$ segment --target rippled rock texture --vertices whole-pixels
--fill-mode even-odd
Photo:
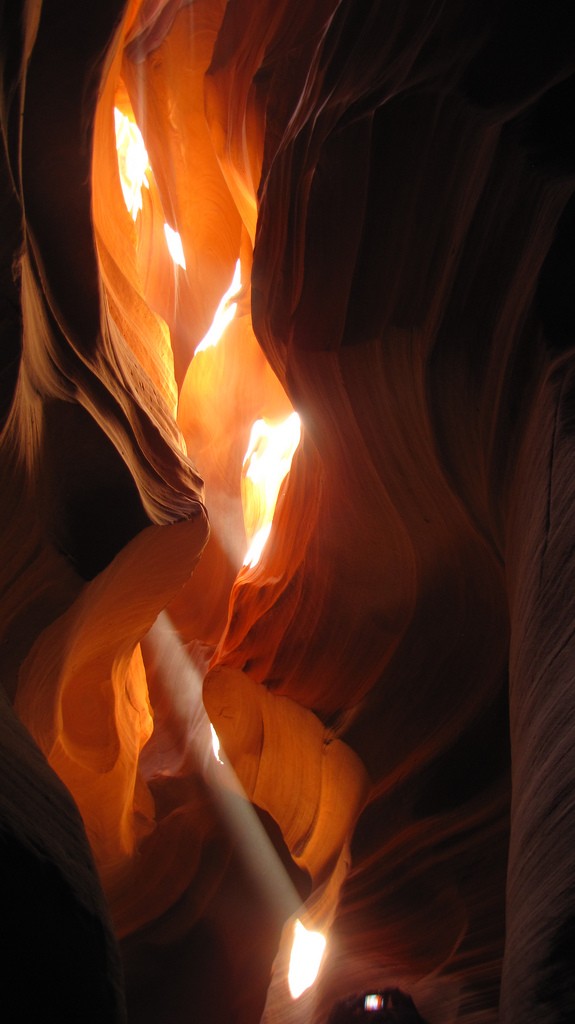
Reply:
[[[339,999],[370,988],[408,990],[430,1024],[562,1024],[575,1018],[573,967],[575,868],[574,516],[575,158],[573,139],[575,24],[569,5],[343,0],[300,5],[284,0],[138,0],[92,4],[32,0],[2,5],[1,467],[0,600],[3,681],[1,823],[13,958],[6,1000],[10,1021],[42,1013],[66,1021],[321,1023]],[[294,406],[302,417],[302,438],[277,506],[272,534],[258,565],[243,568],[242,461],[254,419],[285,417]],[[296,912],[329,934],[319,982],[295,1002],[286,988],[287,918]],[[152,168],[136,219],[124,207],[116,153],[113,106],[137,120]],[[196,352],[240,259],[242,285],[236,317],[217,346]],[[186,268],[173,263],[164,240],[164,222],[180,233]],[[221,738],[225,766],[214,760],[204,705]]]

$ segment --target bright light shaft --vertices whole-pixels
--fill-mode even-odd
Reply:
[[[288,987],[294,1001],[315,983],[326,947],[326,937],[319,932],[308,930],[296,916],[303,911],[301,900],[275,849],[231,766],[224,758],[217,733],[203,706],[201,675],[182,643],[165,611],[159,617],[146,638],[146,646],[151,646],[157,660],[165,666],[165,687],[172,697],[171,706],[181,725],[177,731],[186,736],[186,743],[193,753],[192,763],[200,767],[221,816],[249,873],[270,907],[275,909],[280,919],[296,918],[288,974]],[[190,770],[190,759],[184,755],[180,763],[182,770]],[[172,768],[177,772],[178,767],[175,763]]]
[[[121,186],[126,206],[134,221],[143,207],[142,188],[149,188],[148,174],[151,170],[146,149],[142,135],[136,123],[115,107],[114,112],[117,155]]]
[[[209,719],[202,700],[202,678],[180,639],[167,614],[163,611],[149,632],[145,644],[151,646],[158,664],[165,667],[165,687],[174,717],[178,719],[177,733],[182,737],[193,757],[181,758],[182,765],[193,764],[199,767],[211,790],[214,802],[248,871],[271,907],[275,907],[280,918],[285,919],[301,911],[301,899],[284,867],[257,814],[247,797],[233,769],[222,753],[216,731]],[[180,770],[176,763],[173,771]]]
[[[304,992],[313,985],[317,977],[326,948],[326,938],[321,932],[307,930],[300,920],[296,919],[294,929],[294,936],[288,972],[288,983],[291,995],[294,1000],[298,999]]]
[[[244,863],[270,907],[276,907],[279,917],[286,919],[304,911],[301,900],[259,819],[229,764],[220,762],[222,775],[225,781],[222,786],[213,788],[215,799],[236,842]],[[296,917],[288,973],[288,986],[292,999],[296,1000],[314,984],[320,969],[326,946],[326,938],[321,932],[308,930]]]
[[[150,657],[155,667],[155,687],[163,693],[163,698],[158,697],[159,707],[169,708],[169,715],[163,712],[157,735],[153,734],[150,743],[143,748],[140,766],[145,774],[157,772],[176,776],[186,772],[200,770],[203,775],[209,773],[214,758],[210,725],[202,700],[202,685],[206,667],[205,657],[199,652],[194,659],[181,642],[168,615],[162,611],[142,642],[144,657]]]
[[[218,764],[212,759],[215,769],[209,779],[214,800],[240,855],[245,867],[260,890],[269,906],[277,909],[278,917],[285,919],[301,911],[301,899],[283,865],[256,812],[229,763],[223,759],[218,747]]]

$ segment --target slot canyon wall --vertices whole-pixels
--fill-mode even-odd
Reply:
[[[0,6],[2,71],[0,467],[1,845],[3,926],[6,943],[3,1019],[147,1023],[321,1024],[338,998],[392,985],[409,991],[429,1024],[560,1024],[575,1019],[575,765],[574,516],[575,18],[567,5],[404,0],[323,0],[303,6],[284,0],[103,0],[95,4],[5,0]],[[281,421],[296,408],[303,434],[278,501],[272,533],[257,565],[245,565],[242,464],[254,420]],[[329,937],[319,981],[296,1001],[286,984],[288,918],[296,912]],[[113,107],[138,122],[152,167],[137,218],[126,210],[118,170]],[[200,347],[239,259],[242,279],[235,317],[217,346]],[[165,244],[164,222],[180,234],[186,267],[174,263]],[[223,745],[225,768],[213,757],[204,705]]]

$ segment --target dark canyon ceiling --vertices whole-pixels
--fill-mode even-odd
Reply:
[[[428,1024],[567,1024],[575,1019],[575,205],[575,16],[570,4],[442,0],[193,0],[5,1],[0,4],[3,150],[0,156],[0,562],[2,926],[6,947],[1,1019],[106,1024],[322,1024],[343,997],[391,987],[409,992]],[[328,940],[317,982],[293,999],[286,978],[295,918]],[[272,496],[273,526],[259,558],[245,552],[264,526],[270,472],[258,462],[287,423],[297,432]],[[130,211],[119,131],[148,152]],[[229,321],[219,340],[212,324],[219,305]]]

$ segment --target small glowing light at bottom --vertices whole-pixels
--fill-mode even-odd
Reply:
[[[364,1001],[364,1012],[375,1012],[385,1007],[384,1000],[380,993],[366,995]]]
[[[220,764],[224,763],[220,757],[220,743],[219,738],[213,724],[210,723],[210,727],[212,738],[212,746],[214,755],[216,759]]]
[[[311,987],[316,980],[324,954],[326,945],[326,937],[319,932],[308,931],[298,918],[295,923],[293,942],[288,973],[288,982],[291,995],[294,1000],[300,997],[304,991]]]

